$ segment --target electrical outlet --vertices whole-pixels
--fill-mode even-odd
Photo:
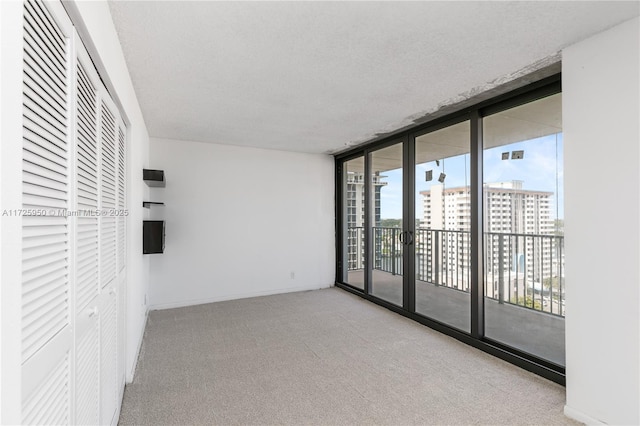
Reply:
[[[295,273],[296,272],[292,271],[290,273],[290,279],[293,279],[291,280],[295,279]]]

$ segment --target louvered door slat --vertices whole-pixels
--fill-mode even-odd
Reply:
[[[24,247],[23,255],[23,259],[25,263],[25,268],[32,266],[26,263],[29,262],[34,266],[43,262],[45,258],[58,259],[57,254],[58,252],[66,250],[67,242],[63,241],[58,243],[53,243],[46,241],[49,239],[58,238],[62,239],[62,236],[58,235],[53,235],[42,238],[43,242],[29,249]]]
[[[23,136],[25,143],[25,149],[31,152],[57,164],[65,163],[59,159],[65,159],[67,155],[66,145],[67,143],[65,140],[57,138],[50,132],[43,128],[42,123],[35,123],[25,116],[23,131]],[[25,111],[26,116],[31,111]]]
[[[28,85],[24,84],[23,94],[25,99],[24,106],[34,113],[41,120],[45,121],[59,132],[60,135],[64,135],[66,126],[66,111],[62,110],[58,105],[52,105],[48,103],[44,96],[29,89]]]
[[[89,154],[82,151],[80,151],[78,157],[77,169],[78,177],[82,179],[81,183],[85,184],[92,188],[91,193],[97,193],[97,180],[96,171],[97,165],[91,162],[91,160],[87,158]],[[79,140],[79,143],[86,143],[82,140]]]
[[[53,288],[47,293],[36,294],[34,291],[33,295],[29,293],[25,294],[24,299],[31,302],[29,308],[25,309],[23,314],[25,318],[30,319],[39,320],[39,316],[45,317],[47,315],[41,315],[42,312],[52,312],[56,311],[56,306],[61,306],[61,303],[66,296],[65,293],[57,289]],[[39,325],[36,321],[29,327],[35,327]]]
[[[116,406],[116,395],[117,389],[116,385],[117,361],[117,317],[116,304],[117,300],[115,294],[109,294],[103,311],[100,318],[101,324],[101,358],[100,362],[101,378],[101,388],[102,408],[103,414],[101,419],[101,423],[106,424],[110,423]]]
[[[85,116],[90,112],[88,111],[94,109],[94,105],[89,105],[85,102],[78,102],[78,111],[77,120],[78,124],[77,131],[78,132],[77,137],[85,140],[86,144],[87,143],[94,139],[96,131],[94,123],[91,123],[91,117]],[[87,149],[89,147],[83,147],[83,149]],[[95,120],[95,116],[93,119]]]
[[[96,132],[92,125],[83,119],[78,119],[77,136],[78,140],[83,141],[83,145],[76,147],[81,150],[78,153],[84,156],[84,160],[95,157],[97,153],[95,152],[88,152],[91,148],[90,144],[94,143],[93,141],[95,137]],[[89,106],[79,103],[79,108],[89,108]]]
[[[60,30],[56,25],[52,24],[52,17],[50,13],[43,4],[35,1],[28,1],[25,7],[26,12],[31,15],[31,21],[35,23],[40,29],[39,34],[43,34],[47,43],[52,49],[56,51],[60,61],[64,61],[66,48],[65,50],[66,41],[65,38]]]
[[[90,278],[98,277],[94,270],[94,260],[93,256],[86,254],[84,258],[78,258],[77,269],[77,274],[78,280],[87,280]],[[79,309],[85,307],[80,303]],[[78,287],[77,291],[81,291],[82,289]]]
[[[88,286],[86,286],[77,290],[76,294],[78,307],[80,311],[84,311],[89,305],[95,296],[95,290]],[[92,271],[82,276],[82,280],[88,280],[97,281],[98,278],[96,273]]]
[[[35,259],[29,259],[25,260],[25,266],[23,266],[23,287],[27,289],[33,286],[37,283],[40,284],[39,279],[55,272],[61,271],[67,274],[67,264],[66,259],[62,259],[55,254],[39,257]],[[23,310],[27,308],[23,306]]]
[[[42,72],[44,74],[51,80],[51,84],[66,93],[66,81],[65,81],[63,69],[59,63],[57,63],[58,59],[54,58],[47,54],[47,48],[42,46],[39,37],[34,35],[33,29],[30,27],[25,27],[24,36],[25,45],[29,48],[25,52],[31,63],[38,66]]]
[[[96,171],[97,169],[97,162],[96,164],[97,153],[91,150],[88,146],[91,142],[90,140],[82,135],[79,135],[78,140],[78,148],[77,152],[78,158],[78,166],[80,170],[84,172],[86,177],[90,178],[94,181],[98,180],[97,179]]]
[[[64,371],[57,378],[57,382],[52,382],[46,390],[47,392],[40,401],[40,405],[36,407],[33,414],[35,418],[42,419],[32,424],[53,425],[63,425],[68,418],[67,413],[67,407],[68,401],[60,401],[59,395],[65,395],[65,400],[68,396],[69,390],[69,383],[63,379]],[[68,375],[68,371],[65,373]]]
[[[90,177],[86,177],[81,169],[78,172],[78,195],[77,193],[79,207],[87,209],[95,209],[97,206],[98,196],[93,185],[94,183]]]
[[[91,215],[95,214],[96,209],[95,204],[97,204],[97,194],[91,193],[89,191],[89,185],[78,185],[79,189],[77,197],[79,214],[86,215]],[[94,217],[83,217],[82,221],[86,222],[88,220],[98,220]]]
[[[25,318],[36,309],[44,301],[39,299],[48,295],[52,296],[57,294],[60,295],[64,295],[64,292],[52,285],[47,288],[42,286],[36,288],[32,288],[32,290],[27,289],[24,294],[23,299],[31,303],[34,306],[30,306],[24,310]],[[54,273],[41,277],[44,282],[51,283],[59,283],[63,282],[65,278],[64,274],[57,272],[59,273]]]
[[[75,177],[77,184],[76,201],[78,210],[95,210],[99,207],[98,200],[98,103],[97,90],[90,78],[83,61],[78,59],[75,76],[76,82],[76,156],[77,160]],[[79,312],[85,309],[98,294],[99,289],[98,274],[99,261],[98,228],[98,218],[93,216],[83,216],[77,218],[76,251],[76,295]]]
[[[22,158],[25,163],[35,164],[57,174],[64,175],[66,172],[64,165],[60,165],[59,162],[50,160],[48,156],[53,154],[52,152],[47,150],[41,146],[34,143],[29,140],[25,140],[24,149],[22,152]],[[31,168],[32,166],[28,164],[24,167]]]
[[[61,424],[69,424],[68,414],[69,394],[69,360],[67,354],[60,363],[56,366],[39,387],[27,400],[23,402],[23,409],[22,414],[23,420],[22,424],[36,424],[40,425]]]
[[[83,125],[77,129],[79,132],[80,136],[88,137],[91,138],[95,132],[95,123],[91,122],[96,118],[87,115],[96,108],[95,106],[82,96],[89,96],[89,94],[85,93],[88,89],[84,89],[81,91],[76,91],[76,98],[78,106],[77,113],[77,121]],[[91,129],[90,134],[85,133],[87,129]],[[80,74],[77,78],[81,78]]]
[[[125,161],[125,131],[123,126],[118,126],[118,169],[117,192],[117,207],[120,212],[124,211],[125,207],[125,180],[126,176]],[[121,214],[116,218],[117,224],[117,238],[118,272],[123,270],[125,266],[125,251],[126,247],[125,232],[126,226],[125,217]]]
[[[76,419],[75,423],[79,425],[96,425],[100,423],[99,418],[99,388],[98,384],[100,379],[99,350],[100,347],[98,323],[96,321],[92,326],[85,334],[77,346],[76,369],[76,392],[77,396],[76,403]]]
[[[86,102],[88,99],[90,104],[93,104],[93,96],[96,90],[90,80],[91,79],[80,62],[77,69],[77,78],[76,83],[77,97],[78,101],[82,102]]]
[[[49,74],[42,63],[38,63],[29,53],[25,51],[23,72],[25,76],[25,80],[29,80],[38,90],[46,93],[64,108],[65,102],[65,92],[64,87],[61,87],[55,84],[51,84],[50,78],[53,77],[53,74]]]
[[[24,333],[29,333],[27,337],[23,339],[23,345],[25,349],[25,352],[32,351],[37,351],[43,344],[47,343],[50,339],[43,342],[39,337],[37,333],[49,335],[53,338],[66,324],[65,319],[61,319],[61,317],[65,312],[65,307],[61,305],[62,306],[53,307],[43,312],[39,313],[37,318],[28,325],[22,328]]]
[[[115,277],[116,246],[115,242],[116,236],[116,232],[115,217],[103,217],[101,225],[102,244],[101,247],[102,252],[101,255],[103,260],[101,274],[103,287],[110,283]]]
[[[87,146],[92,143],[90,138],[80,134],[78,137],[78,144],[79,144],[77,152],[78,156],[78,167],[84,171],[88,177],[94,178],[92,180],[97,180],[96,172],[97,170],[97,162],[96,164],[97,153],[91,149],[93,147]]]
[[[37,117],[32,117],[32,112],[24,108],[23,119],[23,136],[24,140],[39,146],[43,149],[42,156],[48,160],[60,164],[60,158],[64,158],[67,156],[66,149],[66,140],[60,137],[55,129],[51,127],[44,121],[37,122]],[[31,148],[30,144],[29,146],[24,149]],[[35,151],[30,150],[30,152],[35,153]]]
[[[43,87],[37,83],[34,79],[28,79],[24,82],[23,93],[36,102],[41,101],[47,104],[51,110],[55,111],[58,109],[65,111],[65,107],[59,96],[47,87]],[[59,115],[53,115],[59,120],[64,120],[65,116],[57,114]]]
[[[54,234],[44,235],[34,241],[33,239],[27,238],[23,239],[23,249],[27,249],[41,247],[45,247],[52,244],[64,244],[66,241],[66,236],[55,233]]]
[[[23,115],[26,122],[25,126],[34,132],[46,138],[52,143],[57,143],[58,146],[64,146],[66,143],[67,131],[66,127],[57,122],[52,116],[53,113],[50,112],[45,109],[45,105],[39,105],[32,99],[25,96],[23,104],[24,106],[24,111]]]
[[[65,196],[58,191],[33,185],[24,184],[23,189],[24,193],[23,198],[23,207],[26,209],[42,209],[47,210],[56,209],[61,210],[67,207],[66,201],[61,197]]]
[[[66,227],[65,227],[67,219],[65,217],[57,216],[31,216],[23,218],[23,224],[27,225],[23,231],[23,236],[24,240],[31,237],[42,237],[56,234],[57,235],[65,236]],[[35,245],[39,244],[38,240],[35,240],[31,243]]]
[[[79,169],[77,174],[78,182],[78,202],[80,206],[87,208],[97,208],[98,196],[95,186],[95,180],[93,176],[88,176],[88,173],[83,171],[82,169]]]
[[[48,64],[52,66],[57,72],[62,82],[66,83],[66,69],[64,65],[66,64],[66,40],[59,38],[60,33],[55,29],[55,25],[51,25],[51,22],[46,22],[51,19],[45,8],[40,8],[37,2],[27,1],[25,4],[25,18],[29,21],[31,25],[25,28],[25,33],[32,37],[34,42],[33,49],[42,53],[42,58],[48,60]]]
[[[90,252],[94,249],[94,245],[93,238],[86,238],[84,245],[80,240],[78,246],[85,252],[81,255],[77,256],[77,273],[78,279],[82,279],[84,277],[89,274],[93,274],[93,268],[95,259],[93,253]]]
[[[35,9],[42,18],[42,22],[46,25],[50,32],[52,41],[58,45],[61,49],[61,51],[65,51],[64,47],[66,43],[66,37],[60,27],[54,24],[53,18],[51,13],[44,5],[42,1],[29,0],[30,3],[35,5],[37,7]]]
[[[100,175],[101,182],[100,187],[100,208],[104,210],[116,209],[116,131],[114,114],[107,105],[103,102],[100,109],[100,138],[101,142]],[[103,288],[114,279],[116,274],[116,229],[115,218],[111,215],[104,215],[100,221],[101,251],[101,270],[100,275]]]
[[[29,162],[24,162],[23,173],[23,181],[35,186],[56,191],[63,194],[63,198],[66,197],[67,187],[66,176],[53,172],[49,169]]]

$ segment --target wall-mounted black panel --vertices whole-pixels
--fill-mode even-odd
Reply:
[[[143,169],[143,179],[148,186],[153,187],[165,187],[165,180],[164,171],[162,170]]]
[[[143,254],[163,253],[165,244],[165,222],[160,220],[145,220],[143,223]]]

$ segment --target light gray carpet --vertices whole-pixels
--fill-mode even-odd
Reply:
[[[563,387],[527,372],[337,288],[223,302],[150,313],[134,381],[126,387],[120,420],[121,425],[213,424],[230,425],[315,424],[319,425],[498,424],[577,424],[561,414],[566,396]]]

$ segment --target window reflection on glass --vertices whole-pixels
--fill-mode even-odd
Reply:
[[[416,312],[464,331],[470,332],[470,223],[471,218],[470,189],[470,159],[469,155],[470,133],[470,123],[466,121],[461,123],[417,137],[415,142],[416,160],[415,168],[416,208],[415,242],[416,258],[415,265],[416,275],[415,288]]]
[[[485,336],[561,365],[565,363],[564,344],[564,240],[563,149],[561,103],[562,94],[558,94],[485,117],[483,124],[484,151],[483,156],[484,262]]]

